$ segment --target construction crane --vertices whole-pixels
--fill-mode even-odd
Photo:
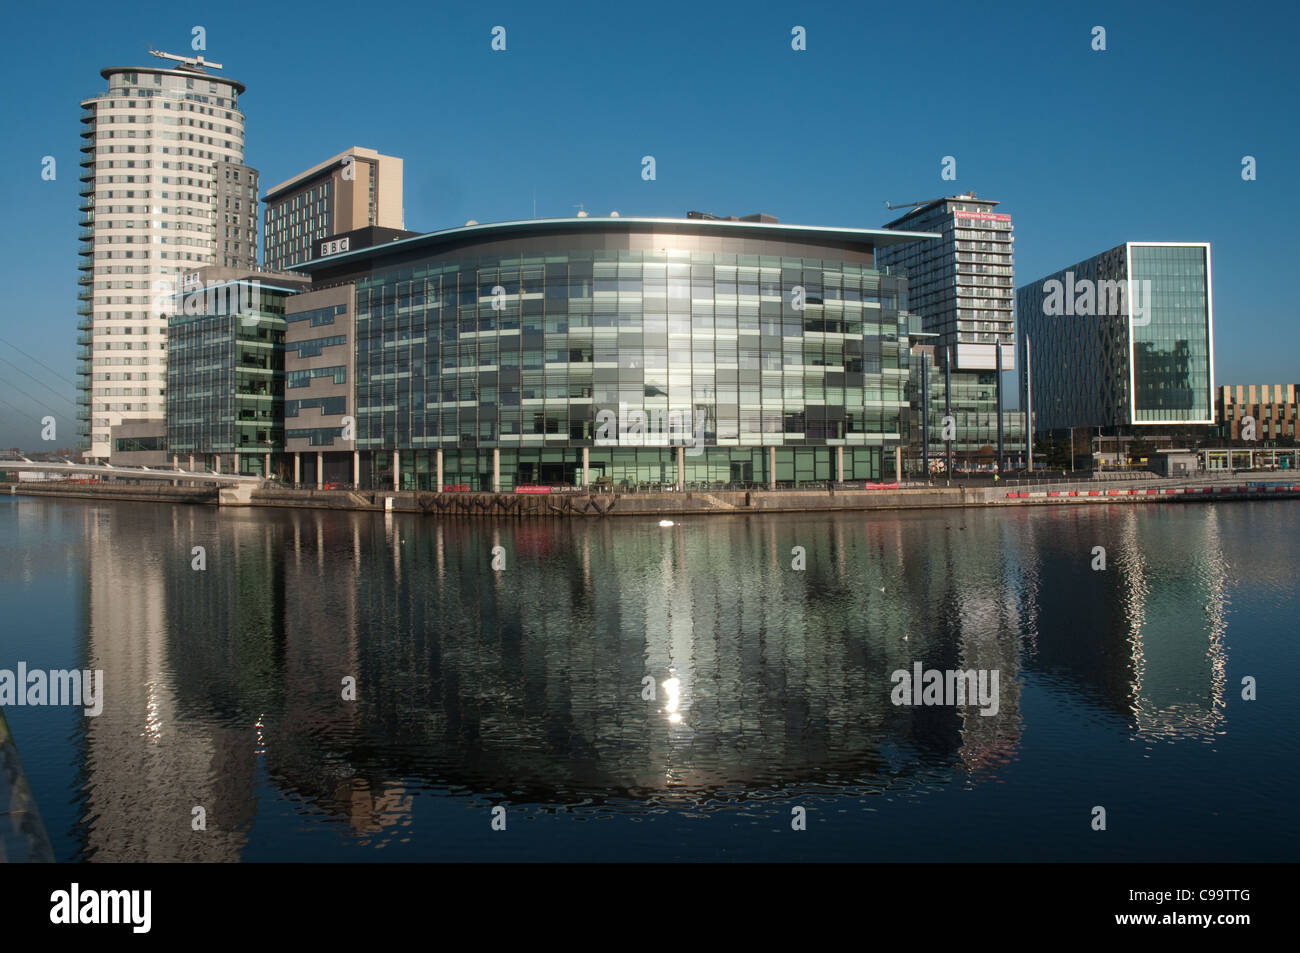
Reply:
[[[207,68],[222,69],[222,64],[205,61],[201,54],[195,58],[188,58],[150,49],[149,53],[157,57],[178,62],[183,66],[202,71]]]

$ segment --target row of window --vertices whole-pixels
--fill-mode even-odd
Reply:
[[[312,380],[318,378],[331,377],[334,384],[345,384],[347,379],[347,369],[344,365],[289,371],[286,376],[286,388],[300,388],[310,386]]]
[[[296,356],[301,359],[321,356],[324,348],[344,345],[348,339],[344,334],[286,343],[286,351],[297,351]]]
[[[346,313],[347,305],[340,304],[316,308],[285,315],[285,320],[290,323],[308,321],[312,327],[334,324],[336,317]]]

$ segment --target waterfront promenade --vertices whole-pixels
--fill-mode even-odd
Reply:
[[[987,480],[873,485],[842,483],[816,488],[770,489],[669,489],[646,492],[590,492],[569,488],[548,488],[546,493],[449,492],[294,488],[272,483],[224,488],[107,482],[40,481],[0,484],[0,493],[24,495],[229,506],[259,506],[471,516],[560,517],[666,516],[922,509],[960,507],[1176,503],[1300,498],[1300,479],[1280,473],[1202,474],[1187,478],[1165,479],[1149,474],[1123,479],[1045,480],[992,482]]]

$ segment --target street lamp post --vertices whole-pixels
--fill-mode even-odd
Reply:
[[[951,360],[950,346],[945,346],[945,365],[944,370],[945,392],[945,419],[951,417],[951,405],[950,401],[951,389],[951,378],[950,374]],[[945,460],[945,473],[947,486],[951,486],[952,461],[952,441],[948,440],[944,442],[946,447]]]
[[[994,338],[996,357],[996,404],[995,408],[997,428],[997,455],[996,472],[1000,475],[1003,469],[1003,450],[1002,387],[1003,366],[1000,336],[995,333]]]
[[[929,360],[923,348],[920,355],[922,360],[921,402],[922,408],[922,452],[923,474],[928,483],[929,480],[929,430],[928,426],[929,412]],[[926,332],[915,332],[910,334],[908,338],[921,339],[932,339],[938,337],[938,333]]]

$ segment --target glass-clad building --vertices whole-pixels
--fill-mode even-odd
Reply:
[[[1029,383],[1036,429],[1053,430],[1074,427],[1116,427],[1214,423],[1212,282],[1209,243],[1128,242],[1017,290],[1022,396]],[[1026,337],[1029,342],[1029,361],[1025,360]]]
[[[910,390],[913,410],[912,439],[904,465],[906,473],[945,472],[951,459],[952,471],[993,470],[997,465],[998,427],[996,371],[956,371],[935,363],[940,350],[929,344],[912,348]],[[1027,460],[1024,414],[1016,411],[1002,411],[1003,464],[1009,467],[1025,466]],[[928,428],[922,426],[920,419],[923,394],[928,394]],[[952,441],[944,440],[944,419],[947,415],[952,417]],[[920,446],[928,433],[928,462]]]
[[[909,315],[906,278],[875,268],[875,245],[931,237],[924,234],[749,222],[585,217],[467,226],[325,258],[300,266],[313,277],[313,290],[349,283],[355,287],[355,448],[361,485],[423,490],[443,486],[508,490],[525,485],[757,484],[880,479],[894,474],[894,451],[907,437]]]
[[[298,289],[264,284],[258,281],[231,281],[182,292],[176,296],[176,313],[168,317],[167,412],[166,416],[167,452],[177,457],[189,457],[220,471],[270,476],[275,458],[284,449],[285,337],[285,299]]]

